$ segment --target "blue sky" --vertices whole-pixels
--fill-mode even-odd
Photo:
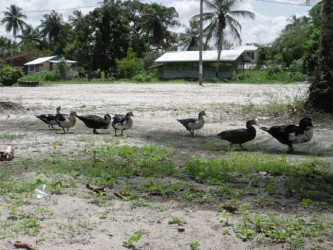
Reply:
[[[255,21],[247,20],[240,20],[242,27],[241,35],[243,44],[250,43],[269,44],[278,36],[283,28],[289,23],[288,19],[293,15],[300,16],[306,15],[311,6],[304,6],[306,0],[242,0],[237,9],[253,11],[256,15]],[[75,8],[90,6],[99,6],[102,0],[77,0],[73,1],[63,0],[52,1],[44,0],[10,0],[5,1],[1,0],[0,11],[0,19],[4,18],[2,12],[12,4],[20,6],[28,17],[26,22],[35,26],[39,25],[43,15],[49,12],[33,12],[31,11],[54,10],[62,14],[66,21],[68,16],[72,13]],[[179,15],[179,19],[183,24],[187,25],[190,17],[199,13],[199,0],[163,0],[148,1],[143,1],[149,3],[153,2],[160,3],[168,7],[175,7]],[[0,26],[0,36],[4,36],[11,37],[11,34],[6,33],[3,26]],[[90,8],[82,8],[81,11],[87,13],[92,9]],[[175,32],[181,32],[183,28],[177,28]],[[313,0],[312,5],[319,1]]]

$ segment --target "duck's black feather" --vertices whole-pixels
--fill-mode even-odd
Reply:
[[[242,144],[248,142],[252,140],[256,137],[256,129],[252,126],[257,124],[255,120],[250,120],[246,122],[246,130],[245,128],[235,129],[223,131],[222,132],[218,134],[218,137],[229,142],[230,146],[234,144],[239,144],[242,148]]]
[[[85,115],[81,116],[77,115],[75,116],[82,121],[88,128],[99,129],[106,129],[109,127],[111,119],[110,115],[107,114],[103,117],[105,118],[95,115]]]

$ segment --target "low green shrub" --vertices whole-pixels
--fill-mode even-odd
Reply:
[[[21,68],[8,66],[6,66],[0,69],[0,84],[1,82],[3,86],[10,86],[17,82],[18,79],[22,76],[23,76],[23,72]]]
[[[235,75],[232,79],[233,82],[246,83],[284,83],[301,82],[308,81],[310,77],[300,72],[285,71],[277,67],[272,67],[265,70],[246,70]]]
[[[32,75],[27,75],[20,78],[19,81],[37,81],[41,82],[52,81],[57,81],[61,79],[59,74],[54,71],[42,71]]]

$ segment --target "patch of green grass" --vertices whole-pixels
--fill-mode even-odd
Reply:
[[[32,216],[27,216],[29,217],[18,218],[15,220],[4,220],[0,221],[0,237],[6,238],[10,238],[17,237],[18,235],[22,236],[24,235],[35,236],[39,233],[41,229],[41,225],[39,220],[36,217]]]
[[[233,228],[237,236],[244,241],[256,239],[259,244],[264,242],[277,243],[287,243],[291,249],[299,249],[305,246],[306,242],[308,241],[313,244],[312,240],[316,241],[325,228],[324,223],[316,221],[310,224],[306,224],[301,218],[292,216],[277,216],[273,214],[263,215],[251,215],[247,212],[243,213],[241,222],[234,225]]]
[[[186,220],[179,216],[172,216],[172,217],[168,222],[168,224],[177,224],[178,226],[182,226],[186,224],[187,224]]]
[[[189,242],[188,243],[188,244],[190,248],[190,250],[199,250],[200,249],[200,245],[198,241],[191,241]]]
[[[245,187],[245,194],[249,191],[256,194],[255,189],[263,188],[260,192],[271,194],[280,195],[286,191],[289,195],[301,196],[300,198],[316,199],[319,200],[332,201],[333,185],[333,174],[324,166],[320,165],[316,162],[307,162],[299,164],[292,164],[287,162],[285,156],[273,157],[268,157],[259,153],[247,152],[231,152],[228,159],[212,160],[207,161],[201,158],[197,157],[188,162],[184,165],[182,174],[187,178],[199,183],[221,186],[226,188],[218,191],[225,191],[230,194],[233,193],[225,184],[230,183],[235,185],[240,182],[248,183],[251,188]],[[261,176],[258,172],[261,171],[267,172],[268,176]]]

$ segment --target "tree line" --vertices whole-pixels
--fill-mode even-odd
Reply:
[[[0,47],[2,57],[25,51],[30,51],[36,49],[48,52],[52,54],[61,55],[78,61],[83,68],[93,70],[99,69],[108,70],[115,67],[116,59],[125,58],[130,47],[139,59],[147,56],[149,61],[154,53],[157,58],[159,52],[170,50],[177,50],[177,46],[181,46],[186,50],[197,50],[199,42],[199,30],[190,23],[199,23],[199,15],[194,16],[191,20],[189,25],[184,33],[177,34],[171,30],[180,25],[176,9],[155,3],[148,4],[135,0],[122,1],[118,0],[105,0],[101,5],[85,15],[79,10],[75,10],[66,22],[61,14],[56,11],[43,15],[40,25],[35,28],[25,22],[26,16],[20,7],[12,5],[3,12],[4,17],[1,21],[7,32],[12,32],[14,41],[1,37]],[[222,1],[218,0],[209,0],[205,1],[208,11],[204,15],[204,20],[207,25],[204,30],[205,48],[207,49],[210,41],[215,40],[217,48],[222,49],[225,28],[229,27],[236,39],[241,40],[240,33],[241,26],[237,18],[242,17],[254,18],[254,13],[243,10],[234,10],[239,0]]]

